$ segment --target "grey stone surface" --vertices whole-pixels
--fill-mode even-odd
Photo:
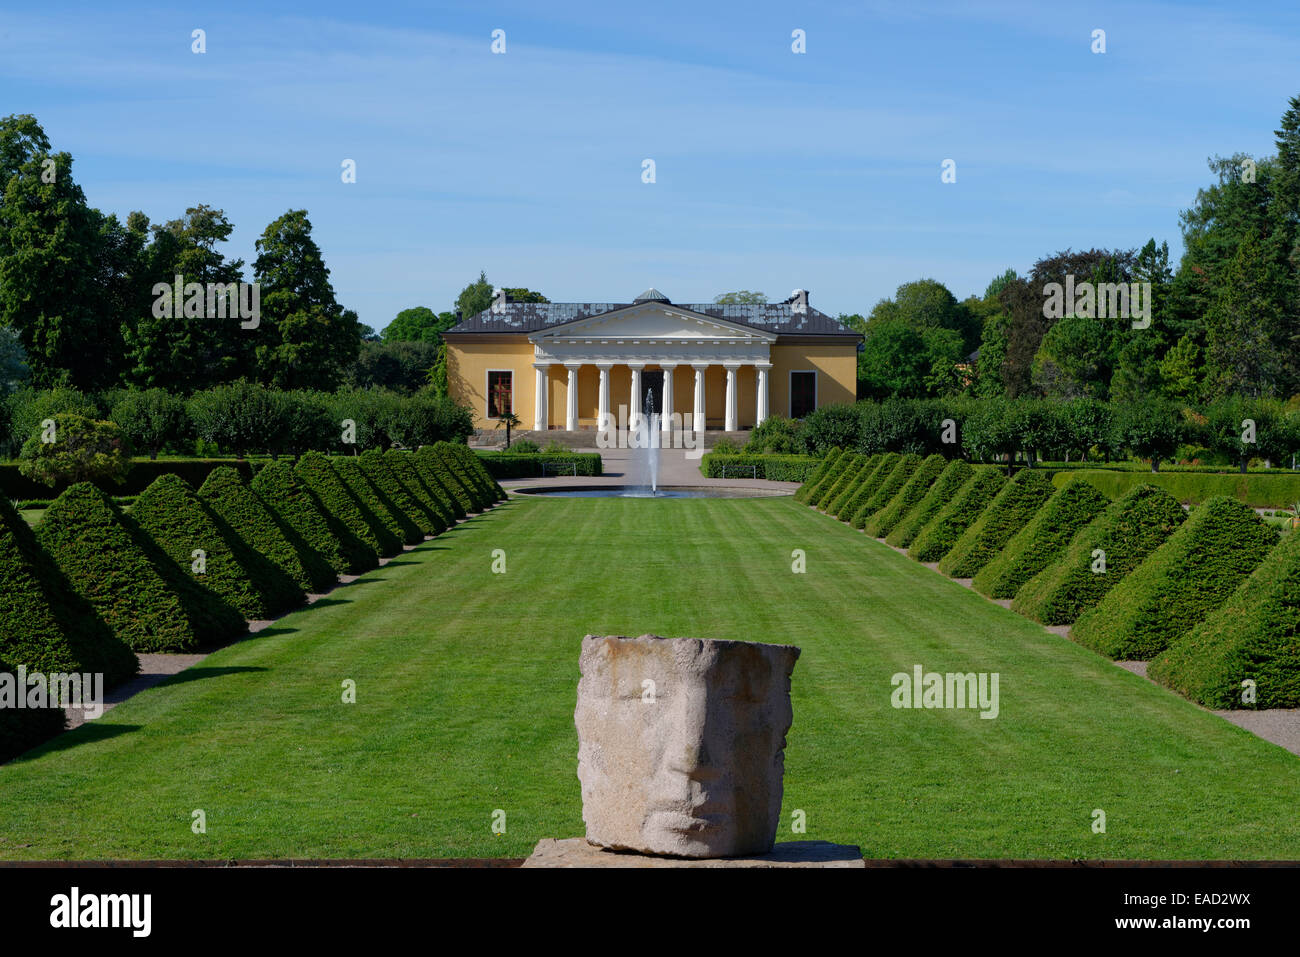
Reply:
[[[760,855],[772,850],[780,815],[785,737],[794,718],[789,695],[791,674],[800,651],[797,647],[708,639],[587,635],[583,640],[575,719],[579,741],[578,768],[587,841],[606,848],[685,858],[710,858]]]
[[[542,839],[522,866],[536,868],[676,868],[680,867],[707,868],[810,868],[815,867],[866,868],[859,847],[819,841],[786,842],[775,844],[772,851],[763,855],[727,858],[689,859],[613,851],[593,846],[581,838],[562,840]]]

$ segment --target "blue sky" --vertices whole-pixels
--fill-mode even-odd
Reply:
[[[679,302],[707,301],[725,290],[757,289],[778,300],[802,286],[823,312],[864,312],[906,280],[935,277],[960,297],[981,292],[993,275],[1065,248],[1137,246],[1154,236],[1181,254],[1177,215],[1210,180],[1205,158],[1215,154],[1271,155],[1278,118],[1300,86],[1300,6],[1281,3],[577,3],[227,3],[11,4],[0,23],[0,113],[34,112],[57,148],[74,155],[74,173],[93,206],[123,215],[138,208],[160,223],[201,202],[224,209],[237,228],[226,253],[252,261],[256,236],[287,208],[307,208],[340,301],[377,329],[408,305],[446,308],[481,268],[495,284],[535,288],[556,301],[626,301],[651,284]],[[1090,52],[1092,30],[1105,29],[1107,53]],[[356,160],[357,183],[341,183],[342,160]],[[806,31],[807,53],[791,53],[791,32]],[[206,30],[207,53],[190,52],[195,28]],[[494,29],[506,31],[506,54],[490,52]],[[955,160],[957,182],[941,183],[941,162]],[[640,179],[646,157],[657,164],[654,185]]]

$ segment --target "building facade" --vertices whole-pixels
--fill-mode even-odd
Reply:
[[[525,429],[598,429],[608,416],[617,424],[622,406],[629,417],[640,409],[661,413],[663,428],[748,430],[773,413],[798,419],[822,405],[855,401],[859,334],[810,306],[802,289],[783,303],[742,305],[676,304],[653,288],[628,303],[513,303],[498,289],[492,307],[446,331],[449,392],[454,399],[472,408],[476,429],[494,428],[500,415],[512,411]]]

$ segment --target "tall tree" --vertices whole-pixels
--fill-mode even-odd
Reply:
[[[311,225],[305,210],[290,210],[269,225],[256,243],[255,278],[260,285],[261,314],[259,327],[252,331],[256,337],[255,352],[259,374],[266,383],[282,388],[309,388],[332,391],[342,382],[345,373],[358,356],[361,329],[355,312],[341,308],[337,301],[319,248],[311,236]]]

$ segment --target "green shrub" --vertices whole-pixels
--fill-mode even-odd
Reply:
[[[1190,633],[1178,639],[1152,661],[1147,675],[1210,708],[1300,708],[1300,534],[1292,533],[1277,544],[1259,567],[1243,582],[1218,611],[1211,614]],[[1255,681],[1255,702],[1243,702],[1243,681]]]
[[[162,474],[177,474],[193,487],[200,485],[212,469],[223,465],[237,467],[244,476],[252,476],[251,462],[226,459],[149,459],[132,459],[131,468],[121,485],[111,481],[91,482],[111,496],[136,496]],[[49,500],[61,493],[70,483],[58,483],[52,488],[24,477],[20,472],[17,462],[0,463],[0,496],[12,500],[40,499]]]
[[[312,452],[301,457],[295,469],[297,476],[311,492],[322,511],[337,520],[379,557],[396,555],[402,551],[401,542],[350,488],[327,457],[320,453]]]
[[[744,447],[736,440],[727,436],[722,436],[715,440],[712,451],[720,454],[731,455],[741,454]]]
[[[116,424],[133,449],[147,453],[153,460],[168,445],[179,447],[191,433],[190,424],[183,399],[160,387],[146,390],[124,390],[112,405],[110,419]]]
[[[1013,609],[1046,625],[1072,624],[1085,611],[1100,602],[1107,592],[1138,566],[1186,520],[1186,512],[1165,490],[1144,483],[1110,505],[1095,519],[1077,533],[1061,557],[1041,571],[1018,591],[1012,603]],[[1091,570],[1102,560],[1094,552],[1104,555],[1105,573]]]
[[[834,446],[820,460],[820,462],[804,481],[800,489],[796,491],[794,498],[795,502],[806,503],[810,495],[823,480],[838,460],[844,454],[843,449]]]
[[[440,534],[455,523],[454,515],[442,501],[440,496],[424,482],[415,466],[413,455],[409,452],[398,450],[390,450],[384,454],[386,462],[399,482],[418,503],[420,508],[426,516],[432,528],[431,534]]]
[[[974,472],[973,466],[960,458],[948,463],[934,483],[915,506],[904,515],[886,537],[886,543],[898,548],[907,548],[925,527],[953,498]]]
[[[63,731],[66,726],[66,716],[62,708],[54,707],[31,708],[0,707],[0,765],[22,754]],[[6,683],[13,682],[17,694],[25,694],[24,690],[17,680],[17,669],[19,665],[0,660],[0,680]],[[61,669],[68,673],[74,669]],[[82,673],[89,669],[77,669]]]
[[[974,578],[973,587],[984,595],[996,599],[1012,599],[1021,587],[1060,556],[1076,533],[1099,515],[1109,503],[1108,499],[1093,486],[1083,480],[1075,480],[1060,488],[1034,516],[1032,520],[1015,534],[1000,553],[984,566]]]
[[[1261,562],[1278,540],[1278,534],[1248,507],[1224,495],[1200,504],[1183,524],[1133,572],[1115,586],[1095,607],[1083,613],[1073,627],[1070,638],[1116,660],[1149,660],[1217,610]]]
[[[395,515],[403,526],[407,544],[418,544],[427,535],[436,535],[438,523],[435,516],[426,511],[410,491],[405,488],[391,468],[384,454],[375,448],[362,453],[358,460],[362,469],[381,495],[385,504]]]
[[[103,673],[106,686],[111,688],[135,675],[139,666],[135,655],[110,629],[39,546],[35,533],[7,501],[0,500],[0,659],[8,665],[46,673]]]
[[[467,445],[455,442],[442,443],[448,451],[460,461],[464,466],[471,479],[484,486],[491,496],[491,502],[504,500],[507,496],[504,490],[486,468],[482,456],[469,449]]]
[[[853,494],[843,506],[842,515],[848,519],[854,518],[875,494],[882,484],[899,464],[902,456],[898,453],[877,453],[870,458],[876,459],[875,464],[865,475],[855,488]]]
[[[329,559],[298,531],[294,523],[286,520],[255,485],[242,483],[234,469],[224,468],[210,473],[203,486],[223,492],[221,500],[235,515],[244,510],[255,523],[257,541],[253,540],[239,525],[233,525],[232,531],[244,539],[291,579],[296,588],[305,592],[320,593],[329,590],[337,583],[337,573]],[[226,514],[217,508],[213,499],[208,502],[223,518]],[[293,475],[286,468],[280,475]],[[257,474],[266,471],[265,466]]]
[[[101,419],[101,411],[93,399],[74,388],[60,387],[48,390],[23,388],[9,396],[5,402],[8,412],[9,433],[7,444],[9,455],[16,455],[19,449],[31,438],[40,434],[44,420],[54,418],[60,413],[69,413],[90,419]]]
[[[879,538],[888,536],[901,521],[925,495],[947,466],[947,459],[939,453],[934,453],[924,459],[884,507],[874,513],[864,525],[864,529],[870,537]]]
[[[334,469],[353,494],[377,520],[398,545],[397,555],[404,544],[416,544],[423,541],[423,535],[413,521],[402,512],[370,479],[357,457],[351,456],[333,458]]]
[[[195,579],[213,590],[248,619],[267,619],[285,610],[276,591],[285,585],[285,576],[275,565],[246,544],[227,522],[214,515],[185,482],[174,474],[160,477],[139,496],[130,515],[183,571],[188,569]],[[195,550],[202,550],[202,571],[195,571]]]
[[[940,562],[939,570],[951,577],[972,578],[1000,553],[1010,539],[1032,521],[1035,514],[1053,494],[1054,488],[1048,475],[1035,469],[1023,469],[1010,481],[1005,484],[990,504],[958,540]]]
[[[848,502],[851,501],[861,484],[874,470],[878,463],[879,455],[859,455],[857,464],[850,467],[844,474],[836,489],[830,493],[831,499],[824,509],[826,513],[841,520],[846,520],[849,516],[845,512]]]
[[[527,439],[517,439],[511,443],[509,447],[502,451],[506,454],[537,454],[541,452],[541,447],[534,441]]]
[[[760,454],[793,455],[802,453],[804,447],[801,438],[802,423],[779,415],[770,415],[752,430],[743,452],[750,454]]]
[[[33,436],[24,444],[20,453],[19,471],[25,477],[51,488],[84,481],[121,485],[131,467],[125,441],[116,425],[108,421],[96,421],[69,413],[59,413],[48,421],[52,426],[49,432]]]
[[[253,489],[242,483],[234,469],[219,468],[210,473],[197,495],[228,528],[229,533],[239,537],[246,545],[265,559],[271,566],[260,571],[268,579],[260,585],[271,618],[304,603],[307,591],[314,590],[317,584],[305,568],[299,547],[307,554],[310,550],[296,533],[297,545],[286,536],[285,530]]]
[[[468,490],[440,455],[430,446],[425,446],[415,452],[417,468],[423,468],[426,481],[435,482],[444,489],[456,507],[458,519],[463,519],[469,513],[477,510],[473,498]]]
[[[302,482],[286,462],[274,462],[261,469],[250,484],[283,525],[293,530],[312,551],[316,552],[327,565],[332,575],[359,574],[378,566],[377,553],[354,533],[346,524],[325,511],[310,488]],[[321,582],[316,591],[326,590],[333,583],[333,579]]]
[[[869,457],[856,453],[851,453],[847,457],[838,477],[824,489],[817,501],[812,503],[820,510],[831,515],[831,506],[838,501],[845,492],[856,488],[865,476],[865,471],[873,467]]]
[[[1179,501],[1195,505],[1217,495],[1228,495],[1254,508],[1284,507],[1300,498],[1300,474],[1259,473],[1237,474],[1220,474],[1185,471],[1163,471],[1157,474],[1128,471],[1110,471],[1099,469],[1062,470],[1054,475],[1054,481],[1059,487],[1076,478],[1086,479],[1109,497],[1118,499],[1140,484],[1156,485],[1166,490]]]
[[[36,529],[37,540],[65,573],[75,589],[91,604],[114,632],[136,652],[183,652],[246,632],[248,627],[239,612],[207,587],[192,581],[129,517],[122,514],[103,493],[87,482],[70,486],[50,507]]]
[[[1006,482],[993,466],[976,467],[974,473],[949,504],[939,511],[914,540],[908,551],[910,556],[921,562],[940,562],[970,526],[974,524]]]
[[[867,522],[878,512],[884,508],[903,487],[924,460],[919,454],[907,453],[900,457],[894,467],[877,484],[874,492],[860,505],[854,514],[845,513],[844,517],[854,528],[865,529]]]
[[[557,453],[549,451],[536,454],[515,453],[513,449],[508,453],[483,452],[479,457],[488,472],[496,479],[505,479],[541,477],[552,474],[575,474],[579,476],[594,476],[602,474],[602,461],[599,453],[582,453],[563,450]]]
[[[836,459],[820,480],[809,493],[806,499],[806,504],[815,507],[819,507],[819,503],[824,500],[827,495],[840,481],[846,470],[861,463],[861,458],[857,453],[847,452]]]
[[[481,484],[473,479],[463,464],[445,443],[437,443],[429,449],[442,462],[447,474],[457,481],[466,494],[469,504],[467,511],[485,511],[491,503],[491,497]]]
[[[721,455],[710,451],[701,458],[700,470],[703,475],[710,478],[740,478],[753,477],[771,481],[806,482],[814,470],[821,464],[820,460],[801,454],[758,454],[744,453],[736,455]]]

